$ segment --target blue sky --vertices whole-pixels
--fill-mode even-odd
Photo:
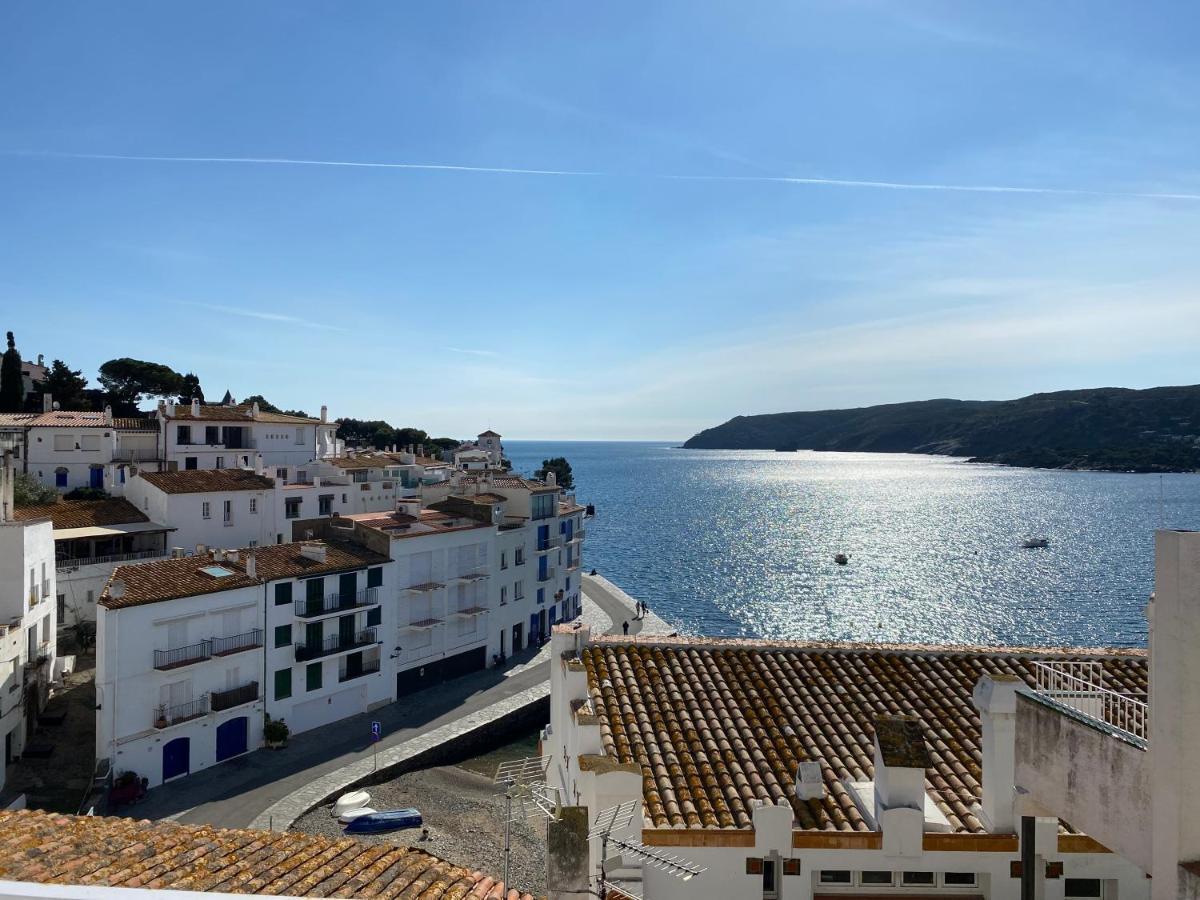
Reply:
[[[278,405],[388,421],[461,437],[490,425],[511,438],[681,438],[733,415],[941,397],[1002,398],[1061,388],[1195,383],[1200,324],[1200,60],[1193,49],[1200,11],[1188,2],[691,2],[651,3],[4,3],[0,16],[0,327],[15,330],[23,354],[62,358],[92,377],[103,360],[127,354],[198,372],[209,395],[262,393]],[[445,169],[206,161],[236,159],[405,164]],[[1035,190],[948,190],[932,185]]]

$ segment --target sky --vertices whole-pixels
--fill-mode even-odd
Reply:
[[[262,394],[277,406],[387,421],[460,438],[491,427],[513,439],[681,439],[735,415],[949,397],[999,399],[1068,388],[1195,383],[1200,327],[1200,57],[1194,52],[1200,8],[1188,2],[873,0],[722,2],[257,2],[52,4],[14,0],[0,6],[0,329],[14,331],[24,357],[60,358],[92,379],[103,360],[129,355],[197,373],[210,399]]]

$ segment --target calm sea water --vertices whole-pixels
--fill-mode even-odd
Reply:
[[[566,456],[573,468],[579,500],[596,504],[597,516],[588,522],[584,560],[687,633],[715,635],[950,643],[1139,646],[1147,639],[1143,610],[1153,583],[1153,529],[1157,526],[1200,528],[1200,477],[1058,472],[973,465],[954,459],[913,455],[680,450],[661,443],[512,441],[505,444],[516,470],[529,474],[547,457]],[[1051,539],[1046,550],[1020,550],[1019,541],[1034,534]],[[852,555],[848,566],[836,566],[831,557],[840,550]]]

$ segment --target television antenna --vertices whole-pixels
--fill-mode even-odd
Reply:
[[[511,824],[515,821],[524,821],[531,818],[557,819],[559,812],[559,800],[557,790],[546,785],[546,773],[549,762],[549,757],[530,757],[522,759],[499,763],[493,783],[504,788],[505,804],[504,837],[504,889],[509,890],[511,850]]]
[[[647,846],[638,839],[614,836],[614,832],[622,831],[631,825],[636,814],[640,813],[642,801],[637,798],[602,811],[597,816],[594,824],[588,835],[589,839],[599,838],[601,842],[599,885],[598,896],[603,900],[607,900],[610,891],[633,900],[642,900],[641,896],[628,884],[618,879],[610,879],[607,872],[610,843],[618,852],[619,857],[630,855],[644,864],[684,881],[689,881],[707,870],[686,858],[667,854],[659,849]]]

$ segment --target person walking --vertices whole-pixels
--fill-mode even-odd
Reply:
[[[629,624],[628,620],[624,620],[622,626],[624,636],[628,636],[629,630]]]

